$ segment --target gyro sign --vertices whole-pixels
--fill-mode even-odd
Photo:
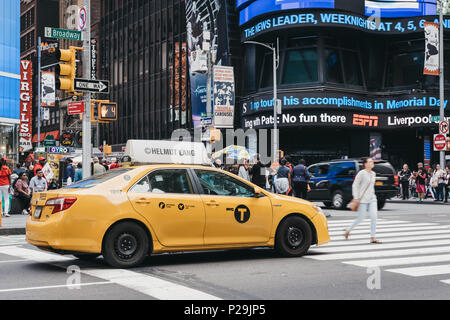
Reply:
[[[19,139],[19,146],[24,153],[33,149],[32,142],[32,76],[32,62],[25,60],[21,60],[20,67],[21,76],[20,89],[20,116]]]

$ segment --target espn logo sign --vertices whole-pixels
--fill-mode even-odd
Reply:
[[[372,116],[355,114],[353,116],[353,125],[357,126],[372,127],[378,127],[379,123],[379,117],[377,116]]]

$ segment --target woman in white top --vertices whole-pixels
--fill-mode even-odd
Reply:
[[[244,162],[239,168],[238,176],[250,182],[249,167],[249,162],[250,161],[246,160]]]
[[[370,213],[371,223],[371,236],[370,243],[380,243],[382,242],[376,239],[376,223],[378,206],[377,208],[377,198],[375,192],[376,173],[372,170],[374,167],[374,161],[369,157],[367,158],[363,158],[363,165],[364,169],[359,171],[356,177],[352,187],[353,196],[356,201],[359,201],[358,216],[350,228],[346,230],[345,237],[347,240],[350,233],[361,221],[365,219],[366,212]]]

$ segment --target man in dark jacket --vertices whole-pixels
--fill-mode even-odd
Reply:
[[[270,167],[270,163],[265,165],[261,163],[259,155],[257,155],[256,158],[256,162],[250,170],[249,172],[251,176],[251,182],[263,189],[266,189],[266,177],[264,168]]]
[[[67,182],[67,181],[70,176],[72,183],[73,183],[75,179],[75,170],[72,164],[72,159],[68,158],[66,158],[65,161],[65,165],[66,165],[64,173],[64,177],[63,182]]]
[[[298,165],[294,167],[293,179],[294,189],[295,196],[306,200],[307,196],[308,184],[310,180],[310,175],[308,170],[306,167],[306,163],[304,159],[300,160]]]

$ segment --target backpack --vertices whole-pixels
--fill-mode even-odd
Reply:
[[[436,188],[438,187],[438,178],[435,176],[433,176],[430,181],[430,183],[431,187]]]

